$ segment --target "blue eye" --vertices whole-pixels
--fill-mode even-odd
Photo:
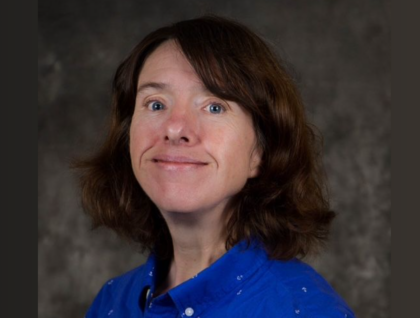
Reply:
[[[225,111],[224,107],[221,105],[214,103],[213,103],[209,105],[209,109],[210,113],[217,114],[219,114]]]
[[[153,111],[158,111],[164,109],[164,107],[163,103],[162,103],[158,101],[152,101],[148,103],[148,108],[152,110]]]

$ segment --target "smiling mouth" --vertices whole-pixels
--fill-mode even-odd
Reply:
[[[191,157],[185,156],[161,155],[157,155],[150,160],[158,169],[162,169],[163,171],[172,172],[184,172],[201,170],[201,169],[208,165],[208,163]]]
[[[165,164],[178,165],[207,165],[207,163],[194,161],[180,161],[166,160],[152,159],[152,162],[157,163]]]
[[[194,157],[178,155],[160,154],[153,156],[151,160],[151,161],[155,163],[161,164],[185,166],[189,166],[193,165],[200,166],[207,165],[208,163],[199,159],[194,158]]]

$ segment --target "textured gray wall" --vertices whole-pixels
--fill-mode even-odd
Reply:
[[[329,249],[318,259],[310,261],[333,285],[360,317],[371,318],[390,317],[390,53],[390,1],[284,1],[274,0],[255,2],[245,0],[179,1],[74,1],[41,0],[39,7],[39,204],[39,310],[39,318],[69,318],[82,317],[100,287],[108,278],[122,273],[142,263],[145,259],[107,230],[90,231],[88,220],[81,210],[76,180],[68,168],[70,158],[86,153],[101,141],[110,103],[110,84],[117,65],[135,44],[147,33],[164,24],[210,12],[236,18],[263,35],[293,64],[300,77],[300,84],[310,117],[325,136],[325,161],[329,178],[333,208],[338,212]]]

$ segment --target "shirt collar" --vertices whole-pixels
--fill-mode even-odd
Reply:
[[[219,300],[227,294],[235,290],[239,290],[242,285],[268,260],[268,256],[263,247],[258,241],[252,240],[248,246],[247,241],[242,241],[237,244],[209,267],[190,279],[153,300],[153,306],[167,306],[171,303],[176,306],[179,312],[184,312],[186,308],[193,308],[197,314],[204,311],[206,307],[210,306]],[[158,264],[155,255],[151,254],[145,266],[143,281],[144,288],[150,288],[152,294],[155,289],[155,285],[158,280],[156,269],[158,268]]]

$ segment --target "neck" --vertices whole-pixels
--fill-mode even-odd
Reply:
[[[226,228],[224,213],[222,209],[221,211],[185,213],[179,212],[161,212],[167,223],[172,237],[174,254],[170,264],[168,275],[165,281],[159,287],[155,295],[161,294],[188,280],[200,272],[208,267],[223,255],[226,251],[225,245],[226,239],[225,226]]]

